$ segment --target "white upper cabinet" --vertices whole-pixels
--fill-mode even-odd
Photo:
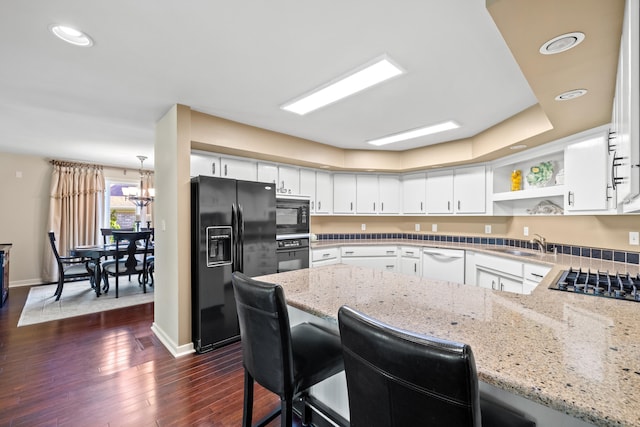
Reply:
[[[278,193],[282,194],[299,195],[300,193],[300,176],[299,169],[295,167],[279,165],[278,168],[278,178],[277,183]]]
[[[257,180],[260,182],[271,183],[275,184],[278,179],[278,167],[274,164],[258,162],[257,167]],[[276,188],[279,190],[279,187]]]
[[[357,189],[357,213],[362,214],[398,214],[400,211],[400,180],[398,175],[380,175],[358,174],[356,179]]]
[[[221,176],[224,178],[252,181],[257,181],[257,162],[248,160],[232,158],[221,158]]]
[[[333,210],[333,193],[332,176],[329,172],[317,171],[316,174],[316,195],[315,212],[318,214],[330,214]]]
[[[466,214],[478,214],[486,212],[486,186],[485,165],[461,168],[453,170],[433,171],[427,173],[426,192],[426,211],[430,214],[449,214],[453,213]]]
[[[358,174],[356,178],[357,191],[356,206],[357,213],[362,214],[376,214],[380,208],[378,197],[379,188],[378,183],[378,175]]]
[[[608,209],[608,193],[607,189],[608,179],[608,143],[606,135],[602,134],[579,142],[572,143],[566,146],[564,154],[565,180],[565,211],[585,211],[604,210]]]
[[[427,173],[426,190],[426,210],[428,214],[449,214],[453,213],[453,170],[439,170],[437,171],[431,171]]]
[[[414,173],[405,175],[402,177],[402,196],[403,194],[402,203],[403,207],[402,212],[406,214],[424,214],[426,211],[426,173]]]
[[[351,214],[355,213],[356,205],[356,175],[348,173],[337,173],[333,175],[333,212],[336,214]]]
[[[477,214],[486,212],[486,173],[484,165],[455,169],[454,174],[454,209],[456,213]]]
[[[300,195],[307,196],[310,198],[310,207],[311,213],[315,213],[316,191],[316,171],[308,169],[300,169]]]
[[[190,177],[199,176],[197,175],[220,177],[220,157],[213,155],[201,153],[191,153],[190,158]]]
[[[614,153],[614,162],[613,175],[617,178],[615,184],[617,191],[618,201],[622,203],[624,211],[635,211],[640,210],[640,166],[640,102],[640,14],[637,0],[627,0],[623,24],[616,86],[613,125],[614,137],[612,141]]]
[[[383,214],[396,214],[400,213],[401,203],[401,186],[400,177],[397,175],[378,175],[379,191],[379,208],[378,213]]]

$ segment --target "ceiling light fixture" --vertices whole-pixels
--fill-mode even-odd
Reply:
[[[85,47],[89,47],[93,45],[93,40],[85,33],[74,28],[66,26],[60,25],[51,25],[50,30],[53,34],[62,40],[68,43],[78,46]]]
[[[420,137],[437,133],[458,128],[461,126],[455,122],[450,120],[445,122],[407,131],[384,137],[367,141],[371,145],[379,146],[397,142]]]
[[[541,46],[539,50],[540,54],[548,55],[560,53],[570,49],[576,46],[582,42],[585,38],[585,34],[581,32],[573,32],[558,36],[548,41]]]
[[[315,90],[311,93],[281,106],[282,109],[301,115],[304,115],[310,112],[330,104],[403,73],[403,70],[386,57],[365,65]]]
[[[556,102],[557,101],[562,101],[571,100],[580,97],[584,95],[588,92],[586,89],[575,89],[562,93],[555,97]]]

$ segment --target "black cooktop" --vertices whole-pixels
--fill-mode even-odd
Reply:
[[[586,271],[570,269],[564,272],[555,284],[550,285],[549,288],[557,290],[616,299],[640,302],[640,274],[633,276],[628,273],[623,273],[609,274],[609,272],[602,272],[598,271],[594,272],[587,270]]]

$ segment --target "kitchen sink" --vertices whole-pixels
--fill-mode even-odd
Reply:
[[[539,255],[538,253],[526,251],[521,250],[512,248],[491,248],[493,249],[489,249],[489,250],[502,253],[519,256],[525,256],[534,257]]]

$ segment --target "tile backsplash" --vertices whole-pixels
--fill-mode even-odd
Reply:
[[[339,234],[328,233],[317,235],[318,240],[392,240],[396,239],[429,241],[457,243],[484,244],[522,248],[536,250],[538,249],[538,244],[525,240],[512,239],[493,237],[485,237],[450,235],[419,234],[409,233],[341,233]],[[597,248],[580,246],[564,245],[560,243],[547,243],[547,249],[551,251],[555,247],[559,253],[590,258],[630,263],[631,264],[639,264],[640,260],[640,254],[637,252],[628,252],[603,248]]]

